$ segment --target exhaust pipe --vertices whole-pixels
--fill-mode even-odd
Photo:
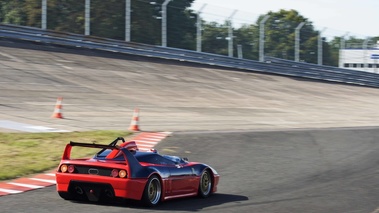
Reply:
[[[111,190],[107,190],[107,188],[104,192],[107,197],[109,198],[113,198],[114,196],[113,192]]]
[[[78,186],[75,186],[75,190],[77,194],[82,195],[84,192],[82,188]]]

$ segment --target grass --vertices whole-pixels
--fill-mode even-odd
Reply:
[[[128,140],[132,133],[125,131],[90,131],[86,132],[75,132],[53,133],[0,133],[0,180],[6,180],[37,173],[56,168],[58,166],[66,144],[71,141],[80,142],[93,142],[101,144],[108,144],[116,138],[120,136]],[[76,154],[72,157],[87,157],[92,155],[94,151],[93,149],[79,148],[72,154]]]

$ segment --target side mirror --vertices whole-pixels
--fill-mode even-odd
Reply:
[[[187,157],[183,157],[185,158],[183,158],[181,159],[188,162],[189,161]]]

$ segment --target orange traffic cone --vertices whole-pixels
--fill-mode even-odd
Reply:
[[[129,130],[134,131],[140,131],[138,124],[139,122],[139,110],[137,107],[134,111],[132,121],[131,119],[131,123],[129,129]]]
[[[55,107],[53,114],[51,117],[53,118],[57,118],[62,119],[63,117],[61,112],[62,108],[62,102],[63,98],[62,97],[58,97]]]

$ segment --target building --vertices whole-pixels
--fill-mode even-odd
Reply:
[[[366,49],[360,48],[350,48],[340,49],[339,66],[341,68],[343,68],[355,70],[368,72],[377,73],[379,74],[379,43],[374,46],[370,47]]]

